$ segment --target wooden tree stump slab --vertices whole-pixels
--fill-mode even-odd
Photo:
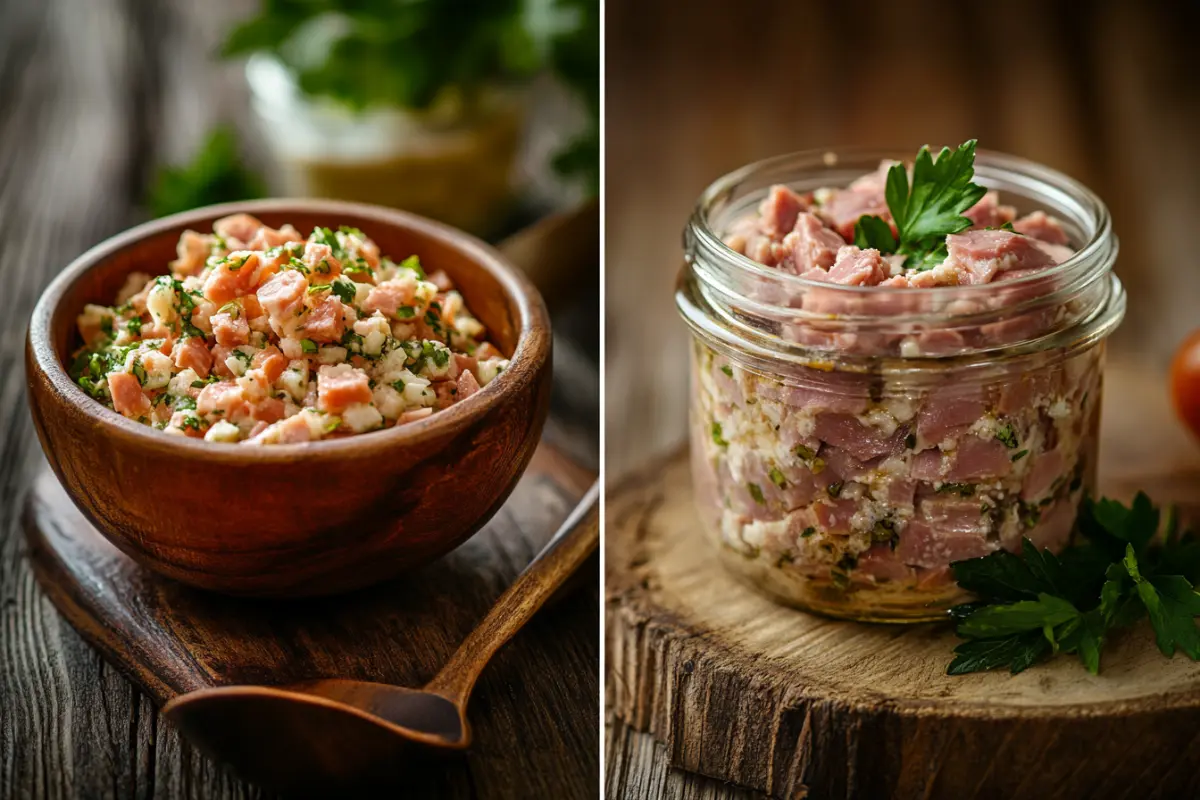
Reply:
[[[678,454],[641,472],[609,494],[607,512],[608,703],[618,718],[664,742],[671,764],[782,798],[985,797],[1188,797],[1200,794],[1200,665],[1181,656],[1167,660],[1157,650],[1148,627],[1118,634],[1103,656],[1101,675],[1091,677],[1074,658],[1059,658],[1015,676],[1002,672],[950,677],[944,673],[957,639],[948,625],[880,626],[830,620],[777,605],[726,573],[699,530],[685,454]],[[1109,370],[1101,475],[1101,491],[1123,497],[1144,486],[1158,502],[1196,501],[1200,452],[1173,420],[1157,379],[1116,367]]]
[[[504,506],[476,535],[446,557],[395,580],[346,595],[283,601],[225,597],[184,586],[141,568],[101,536],[79,512],[46,466],[27,496],[24,523],[30,561],[47,596],[80,634],[160,704],[184,692],[228,683],[281,684],[323,677],[343,677],[420,687],[435,674],[521,569],[532,559],[596,478],[544,443]],[[468,711],[476,742],[464,757],[432,758],[411,773],[413,796],[507,797],[518,786],[538,797],[590,798],[598,782],[598,609],[595,597],[598,568],[593,558],[577,577],[584,587],[538,615],[485,669]]]

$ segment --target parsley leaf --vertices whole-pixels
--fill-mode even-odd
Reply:
[[[946,259],[945,236],[966,230],[973,222],[962,214],[977,203],[987,190],[973,182],[976,139],[971,139],[953,151],[944,147],[935,159],[927,146],[920,149],[914,162],[911,184],[905,167],[901,162],[889,168],[885,186],[885,198],[898,235],[893,237],[889,224],[878,216],[863,216],[855,226],[855,244],[861,247],[872,247],[884,253],[897,253],[907,256],[906,268],[927,271]]]
[[[231,201],[251,199],[265,196],[266,188],[262,179],[244,166],[239,156],[236,135],[230,127],[220,127],[211,132],[192,161],[185,166],[167,167],[161,169],[148,199],[148,205],[155,216],[164,216],[202,206]]]

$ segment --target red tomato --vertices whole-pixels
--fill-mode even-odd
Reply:
[[[1171,395],[1178,415],[1196,437],[1200,437],[1200,330],[1195,330],[1180,346],[1173,359],[1171,369]]]

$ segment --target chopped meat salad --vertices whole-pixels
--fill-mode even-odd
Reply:
[[[125,416],[172,434],[219,442],[296,443],[361,433],[422,419],[473,394],[502,371],[508,364],[443,271],[428,273],[415,255],[393,262],[361,230],[318,228],[306,239],[290,224],[274,230],[247,214],[218,219],[211,234],[184,231],[168,275],[131,274],[113,306],[87,305],[77,322],[84,343],[72,360],[70,375],[89,395]]]
[[[1019,549],[1023,538],[1055,551],[1068,543],[1078,502],[1093,476],[1103,347],[1048,349],[1008,366],[1002,359],[986,370],[924,365],[920,381],[906,370],[906,356],[936,357],[947,337],[960,349],[964,335],[995,344],[1027,340],[1030,327],[1000,322],[975,331],[929,329],[885,347],[864,334],[823,334],[810,318],[769,331],[784,341],[819,346],[821,359],[773,372],[698,338],[693,352],[692,449],[697,502],[707,527],[758,583],[801,605],[841,615],[886,618],[916,614],[930,602],[942,608],[959,594],[947,565],[1001,548]],[[1017,302],[1003,282],[1052,267],[1074,253],[1061,223],[1040,211],[1020,216],[995,193],[963,181],[955,209],[926,209],[949,218],[937,236],[927,219],[898,218],[892,185],[902,174],[916,185],[931,162],[908,169],[891,161],[847,186],[800,194],[783,185],[771,188],[755,214],[736,220],[722,235],[728,247],[770,268],[825,284],[902,289],[997,284],[984,302],[1000,307]],[[834,298],[826,291],[775,305],[811,311],[815,297],[832,318],[857,308],[886,309],[867,293]],[[882,348],[885,358],[865,367],[843,364],[837,356]],[[945,150],[936,163],[957,157]]]

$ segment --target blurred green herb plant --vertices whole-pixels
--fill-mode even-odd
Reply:
[[[148,206],[153,214],[160,217],[210,204],[263,197],[266,192],[262,179],[244,166],[239,155],[236,135],[230,127],[219,127],[211,132],[192,161],[185,166],[165,167],[160,170],[148,198]]]

